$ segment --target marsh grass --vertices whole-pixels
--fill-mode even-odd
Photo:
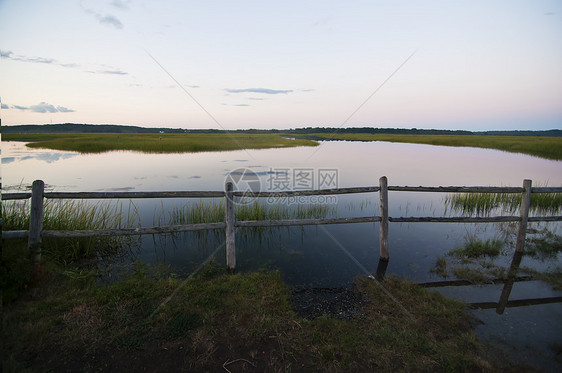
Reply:
[[[549,159],[562,160],[562,137],[526,136],[502,136],[480,135],[417,135],[395,134],[343,134],[339,133],[335,134],[317,133],[316,134],[304,135],[313,138],[341,140],[364,141],[379,141],[396,142],[463,147],[474,147],[496,149],[511,152],[528,154]]]
[[[486,256],[491,257],[497,257],[500,253],[503,247],[504,243],[501,239],[489,239],[485,241],[480,240],[473,236],[470,236],[463,246],[457,249],[450,252],[449,255],[454,256],[458,258],[468,258],[472,259],[479,258]]]
[[[128,211],[123,211],[123,204],[114,204],[110,202],[90,203],[79,200],[51,200],[47,199],[44,204],[43,219],[43,230],[79,230],[112,229],[131,226],[137,222],[138,218],[136,210],[129,207]],[[47,238],[42,241],[42,255],[46,256],[48,260],[64,264],[70,264],[90,259],[111,256],[119,252],[130,243],[130,239],[126,237],[86,237],[82,238]],[[2,229],[6,231],[11,230],[27,230],[29,226],[29,200],[23,201],[6,201],[2,203]],[[20,239],[15,241],[5,241],[6,245],[10,246],[12,242],[21,245]]]
[[[553,233],[545,229],[544,229],[530,236],[527,241],[525,247],[525,254],[537,258],[544,260],[554,259],[558,254],[562,252],[562,236]]]
[[[458,279],[465,279],[475,283],[487,283],[494,279],[507,277],[507,268],[495,260],[501,255],[509,256],[513,255],[513,251],[509,252],[509,248],[513,249],[514,243],[508,235],[502,239],[497,238],[485,240],[481,240],[470,234],[466,239],[465,244],[461,247],[450,251],[444,256],[437,258],[435,266],[429,271],[445,278],[450,273]],[[549,263],[557,258],[562,251],[562,237],[545,228],[539,230],[530,228],[527,236],[524,255]],[[556,291],[562,289],[562,279],[561,270],[558,266],[555,270],[540,271],[524,266],[520,271],[531,275],[537,279],[551,284]],[[511,232],[512,237],[515,232]]]
[[[434,267],[430,268],[430,272],[445,278],[449,276],[449,271],[455,277],[459,279],[465,279],[477,283],[485,283],[496,277],[500,277],[503,273],[501,268],[497,266],[490,260],[499,256],[505,245],[505,241],[497,238],[493,239],[483,240],[478,239],[475,235],[468,235],[463,246],[455,249],[448,252],[445,257],[438,257]]]
[[[283,283],[279,272],[261,272],[230,275],[211,267],[189,280],[149,275],[151,270],[139,263],[136,269],[127,279],[108,286],[79,282],[71,278],[54,276],[37,289],[35,294],[5,308],[3,318],[3,343],[2,358],[4,371],[32,371],[85,370],[84,361],[90,371],[118,370],[124,367],[131,371],[220,371],[224,362],[240,357],[251,363],[253,367],[241,361],[236,368],[264,371],[493,371],[512,369],[511,365],[503,366],[490,358],[471,330],[471,320],[462,303],[395,278],[379,283],[363,278],[357,281],[356,290],[365,301],[354,319],[344,320],[323,316],[312,320],[302,319],[292,310],[290,289]],[[408,315],[396,306],[396,300],[407,310]]]
[[[304,139],[288,139],[276,134],[238,134],[234,133],[212,134],[190,133],[182,134],[144,134],[122,133],[120,134],[10,134],[4,135],[4,141],[24,141],[29,142],[27,146],[33,148],[44,148],[67,151],[74,151],[82,153],[98,153],[115,150],[126,150],[150,153],[174,153],[235,150],[246,149],[254,149],[277,148],[301,146],[318,146],[317,142]]]
[[[431,268],[429,272],[434,273],[444,278],[448,277],[447,266],[447,262],[444,258],[441,257],[437,258],[435,267]]]
[[[446,196],[445,201],[446,206],[467,215],[477,214],[478,215],[488,215],[495,211],[512,214],[516,213],[519,209],[521,202],[521,195],[517,193],[462,193],[458,194],[450,194]],[[549,214],[558,214],[562,212],[562,193],[533,193],[531,197],[530,212],[534,213]]]
[[[529,267],[522,267],[520,270],[521,272],[529,274],[538,279],[548,283],[552,285],[553,289],[558,291],[562,291],[562,270],[561,266],[551,270],[543,272],[538,271]]]
[[[235,204],[235,219],[238,221],[255,221],[272,220],[295,219],[320,218],[328,216],[334,212],[335,208],[332,206],[317,204],[305,204],[289,205],[281,201],[272,203],[259,199],[253,201],[245,204]],[[225,205],[223,200],[212,199],[214,200],[201,200],[178,207],[174,206],[169,213],[168,224],[189,224],[219,222],[223,222],[225,218]]]

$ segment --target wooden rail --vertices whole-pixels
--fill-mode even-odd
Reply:
[[[2,194],[2,200],[19,200],[31,198],[30,222],[28,230],[2,231],[2,239],[16,239],[27,238],[30,255],[37,263],[41,258],[41,238],[79,237],[156,234],[218,229],[225,229],[227,266],[234,271],[236,265],[235,232],[237,227],[268,227],[306,225],[368,223],[378,222],[380,230],[379,238],[380,258],[383,263],[389,261],[389,222],[410,222],[473,223],[496,222],[519,222],[516,246],[516,250],[521,253],[524,248],[527,223],[541,221],[562,221],[562,216],[528,217],[531,193],[562,193],[562,187],[532,187],[531,180],[525,180],[522,187],[449,186],[445,187],[403,186],[388,186],[388,179],[384,176],[379,179],[379,186],[342,188],[314,190],[251,193],[234,190],[232,183],[227,183],[224,191],[167,191],[145,192],[45,192],[43,180],[34,180],[31,192]],[[126,199],[149,198],[225,198],[225,222],[135,228],[68,231],[42,230],[44,198],[57,199]],[[277,198],[301,196],[348,194],[379,192],[380,204],[380,216],[346,218],[296,219],[253,221],[235,221],[234,206],[238,197],[273,197]],[[429,192],[470,193],[518,193],[522,194],[520,216],[468,217],[464,216],[452,217],[388,217],[388,196],[388,192]]]

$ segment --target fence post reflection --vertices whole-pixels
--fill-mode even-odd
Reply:
[[[496,313],[502,315],[507,305],[512,288],[517,276],[517,274],[521,261],[523,254],[523,252],[515,250],[513,258],[507,276],[507,281],[504,286],[501,294],[500,299],[496,308]]]

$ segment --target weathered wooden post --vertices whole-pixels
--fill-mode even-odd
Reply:
[[[226,199],[225,210],[226,234],[226,264],[229,270],[234,271],[236,266],[235,234],[235,218],[234,205],[233,182],[227,182],[225,188],[226,193],[225,194]]]
[[[525,245],[526,233],[527,229],[528,217],[530,205],[532,182],[531,180],[525,179],[523,184],[524,192],[522,193],[522,197],[520,209],[520,219],[518,231],[517,236],[516,247],[516,251],[523,252]]]
[[[381,219],[380,224],[380,260],[389,261],[389,231],[388,224],[389,220],[388,211],[388,189],[387,178],[388,177],[384,176],[379,179],[380,185],[380,215]]]
[[[41,260],[41,235],[43,220],[44,183],[42,180],[35,180],[32,185],[30,216],[28,242],[28,248],[29,254],[34,263],[39,263]]]

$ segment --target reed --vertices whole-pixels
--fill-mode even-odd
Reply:
[[[136,211],[130,209],[124,212],[122,204],[102,203],[89,203],[78,200],[49,200],[45,201],[43,216],[43,230],[82,230],[120,228],[134,224],[137,219]],[[76,263],[85,259],[101,258],[118,253],[129,243],[130,239],[126,237],[85,237],[83,238],[49,238],[43,239],[42,252],[49,260],[64,264]],[[27,230],[29,226],[29,200],[23,201],[6,201],[2,203],[2,230]],[[15,241],[16,246],[22,242]]]
[[[270,203],[257,199],[248,204],[235,204],[235,216],[237,221],[270,220],[320,218],[330,215],[335,210],[329,206],[317,204],[299,204],[292,206],[280,201],[274,203]],[[190,224],[220,222],[224,221],[224,200],[210,200],[212,201],[202,200],[179,207],[173,207],[169,214],[169,224]]]
[[[520,194],[508,193],[461,193],[459,194],[450,194],[445,199],[446,206],[467,215],[477,214],[478,215],[488,215],[495,211],[512,214],[517,212],[521,203],[521,198]],[[534,213],[551,214],[559,214],[562,210],[562,193],[533,193],[531,197],[530,211]]]

